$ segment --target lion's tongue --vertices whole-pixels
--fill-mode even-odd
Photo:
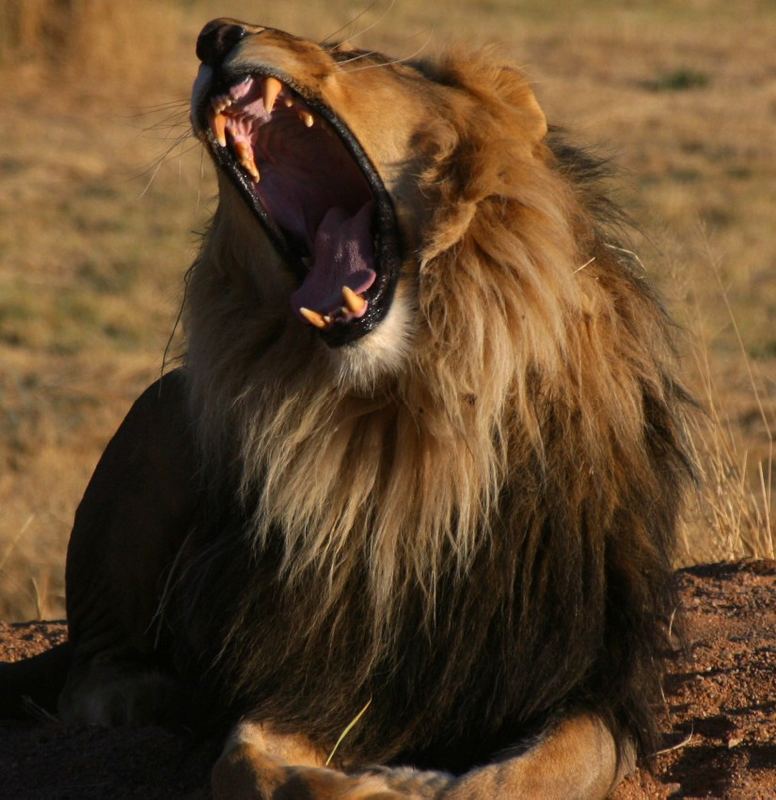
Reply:
[[[375,271],[369,266],[373,261],[373,247],[371,231],[372,202],[368,202],[352,217],[341,207],[330,208],[316,230],[310,271],[299,289],[292,294],[291,301],[297,315],[301,306],[326,315],[339,310],[343,305],[342,289],[346,286],[358,295],[371,286],[376,277]],[[366,303],[360,312],[349,316],[362,316],[366,310]]]

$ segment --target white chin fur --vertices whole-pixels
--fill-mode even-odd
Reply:
[[[416,315],[407,286],[400,282],[386,317],[378,324],[376,328],[352,344],[339,348],[334,354],[338,361],[339,379],[344,386],[361,390],[370,390],[383,379],[399,372],[405,363],[410,347],[414,331]]]

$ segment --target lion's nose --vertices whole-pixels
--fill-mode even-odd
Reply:
[[[211,21],[205,25],[198,37],[196,45],[196,56],[205,64],[212,67],[218,66],[235,45],[245,36],[248,31],[243,25],[234,20],[226,18],[220,18]]]

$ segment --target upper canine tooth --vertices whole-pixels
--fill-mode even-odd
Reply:
[[[298,113],[300,120],[304,123],[307,128],[312,127],[314,123],[314,119],[313,115],[309,112],[301,109]]]
[[[210,122],[211,129],[216,140],[221,147],[226,147],[226,137],[225,133],[227,121],[226,116],[221,113],[216,113],[211,117]]]
[[[251,146],[247,142],[241,141],[234,142],[234,147],[240,163],[252,177],[255,182],[260,182],[260,174],[256,164]]]
[[[365,299],[346,286],[342,286],[342,292],[343,298],[346,306],[349,311],[354,314],[362,314],[368,303]]]
[[[267,113],[272,113],[276,99],[283,87],[282,83],[275,77],[270,76],[265,79],[263,89],[263,103]]]

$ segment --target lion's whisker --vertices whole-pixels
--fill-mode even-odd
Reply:
[[[382,68],[397,64],[404,63],[416,57],[422,53],[430,43],[434,35],[434,31],[431,31],[421,46],[411,53],[406,56],[392,60],[377,64],[373,64],[351,70],[352,73],[378,68]]]
[[[188,97],[167,101],[142,107],[127,115],[130,118],[137,118],[146,116],[170,109],[179,108],[188,111],[189,103]]]
[[[370,24],[361,30],[347,37],[346,41],[352,40],[362,36],[375,28],[385,20],[394,7],[395,0],[390,0],[390,2],[381,14]]]
[[[347,29],[352,25],[353,25],[365,15],[369,13],[381,0],[371,0],[373,1],[363,8],[351,20],[330,33],[321,40],[321,44],[326,44],[329,40],[334,38],[338,34]],[[360,36],[363,31],[356,33],[351,36],[346,36],[344,41]],[[391,0],[389,8],[393,6],[395,0]]]
[[[377,51],[371,50],[360,53],[357,55],[342,61],[338,62],[337,67],[340,69],[356,61],[373,56],[378,54]]]
[[[142,128],[143,132],[148,132],[156,130],[160,130],[180,128],[184,127],[188,130],[187,123],[189,115],[188,109],[177,111],[170,113],[156,121]]]
[[[190,131],[186,131],[176,138],[170,145],[144,172],[150,171],[150,176],[142,191],[138,194],[138,199],[142,198],[147,194],[151,187],[162,166],[172,155],[176,149],[182,145],[188,139],[193,138]],[[198,142],[194,139],[192,144],[178,154],[180,158],[198,146]]]

